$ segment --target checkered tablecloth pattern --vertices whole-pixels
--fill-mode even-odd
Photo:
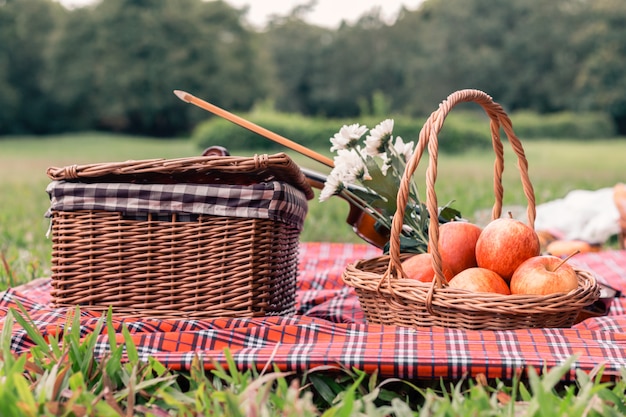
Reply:
[[[454,379],[483,373],[489,378],[508,379],[528,366],[540,369],[557,365],[575,353],[579,357],[566,379],[574,379],[575,368],[590,371],[603,364],[605,378],[617,378],[626,366],[626,298],[615,299],[608,316],[588,319],[569,329],[526,329],[507,331],[470,331],[436,328],[415,329],[367,324],[355,293],[342,283],[341,274],[346,264],[355,260],[379,256],[379,249],[362,244],[302,243],[300,249],[301,257],[297,299],[298,314],[293,317],[273,317],[249,319],[181,320],[140,319],[114,316],[114,325],[121,337],[122,326],[127,326],[142,357],[152,356],[173,369],[187,369],[195,355],[201,355],[209,369],[214,361],[225,363],[224,349],[228,347],[237,365],[242,369],[253,367],[262,368],[271,362],[284,371],[302,371],[320,366],[355,367],[369,372],[378,371],[381,376],[414,379],[447,378]],[[49,306],[50,280],[40,279],[0,294],[0,321],[17,302],[23,304],[44,335],[62,331],[69,312],[65,309],[54,309]],[[626,292],[626,250],[577,255],[576,264],[595,273],[599,281]],[[24,331],[16,326],[13,331],[12,350],[25,353],[33,343]],[[100,315],[83,309],[81,313],[81,331],[85,334],[92,332]],[[102,335],[96,349],[98,355],[105,353],[108,346],[107,335]]]
[[[142,216],[148,213],[169,216],[173,213],[191,215],[201,214],[245,218],[269,219],[275,221],[280,221],[290,225],[298,230],[302,230],[308,207],[305,193],[288,183],[272,181],[247,185],[175,183],[171,184],[97,183],[62,181],[53,181],[45,188],[50,198],[50,207],[46,215],[50,218],[53,211],[102,210],[112,212],[122,212],[129,216]]]

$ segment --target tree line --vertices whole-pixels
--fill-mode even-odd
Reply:
[[[609,113],[621,134],[626,133],[626,2],[613,0],[426,0],[417,11],[402,10],[394,24],[386,23],[377,8],[362,16],[357,22],[330,29],[308,24],[304,18],[315,2],[305,3],[276,17],[261,31],[246,22],[246,12],[223,1],[181,0],[104,0],[91,6],[69,10],[52,0],[0,0],[0,134],[43,134],[87,130],[100,130],[169,137],[188,133],[209,114],[179,101],[171,90],[183,89],[229,110],[242,113],[262,104],[284,112],[336,118],[397,115],[426,116],[450,93],[461,88],[483,89],[508,110],[529,110],[543,113],[593,111]]]

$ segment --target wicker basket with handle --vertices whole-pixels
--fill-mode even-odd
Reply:
[[[445,118],[456,104],[467,102],[475,102],[489,115],[493,148],[496,156],[494,168],[494,187],[495,201],[492,211],[492,220],[501,216],[503,195],[502,178],[504,163],[503,146],[499,131],[503,129],[516,155],[523,188],[528,203],[527,210],[528,223],[532,228],[535,217],[535,202],[533,188],[528,175],[528,166],[521,143],[514,133],[510,120],[500,105],[484,92],[476,90],[460,90],[451,94],[427,120],[420,133],[416,151],[407,164],[397,197],[397,208],[392,224],[389,255],[361,261],[348,265],[343,274],[344,282],[355,289],[367,320],[372,323],[416,327],[437,326],[468,329],[508,329],[542,327],[569,327],[574,323],[579,312],[599,297],[599,287],[593,275],[587,271],[576,269],[579,284],[578,288],[570,292],[543,296],[525,295],[503,295],[488,293],[474,293],[449,287],[442,271],[441,255],[437,246],[439,232],[437,196],[435,192],[435,182],[437,177],[438,143],[437,135],[442,128]],[[430,217],[429,224],[429,247],[432,253],[435,278],[431,284],[407,278],[402,268],[402,261],[406,255],[401,255],[399,240],[408,196],[409,184],[426,147],[429,154],[429,163],[426,173],[426,203]]]
[[[249,157],[227,156],[208,156],[172,159],[160,159],[79,165],[48,169],[48,175],[53,181],[49,184],[52,243],[52,301],[57,306],[81,305],[93,310],[106,310],[110,305],[115,313],[164,318],[249,317],[271,315],[289,315],[295,312],[295,291],[298,262],[299,236],[307,209],[307,200],[313,198],[313,193],[300,169],[285,153]]]

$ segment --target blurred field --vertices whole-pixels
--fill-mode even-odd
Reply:
[[[49,274],[51,242],[45,237],[49,222],[43,217],[49,203],[45,188],[49,181],[45,170],[51,166],[155,158],[171,158],[197,155],[202,151],[187,140],[158,140],[124,136],[93,134],[84,134],[42,138],[4,138],[0,140],[0,289]],[[626,181],[624,158],[626,154],[626,139],[583,141],[526,141],[524,145],[538,204],[562,197],[569,191],[575,189],[598,189]],[[474,151],[452,155],[439,154],[439,174],[436,188],[440,205],[454,200],[453,206],[471,220],[477,210],[488,208],[493,204],[492,183],[493,153],[488,151]],[[309,213],[301,239],[308,241],[361,242],[345,221],[348,211],[348,204],[337,197],[323,203],[314,200],[310,202]],[[505,192],[504,205],[526,205],[512,151],[506,149],[504,183]],[[301,165],[327,173],[328,169],[298,154],[287,152]],[[419,186],[424,183],[423,177],[426,161],[422,161],[415,176]],[[254,155],[254,150],[236,153],[239,155]]]

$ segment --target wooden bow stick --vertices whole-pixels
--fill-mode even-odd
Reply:
[[[302,154],[319,162],[329,167],[334,167],[334,161],[331,159],[284,137],[255,124],[203,100],[198,98],[187,92],[179,90],[174,90],[175,95],[185,102],[193,104],[203,109],[221,117],[231,122],[247,129],[264,137]]]

